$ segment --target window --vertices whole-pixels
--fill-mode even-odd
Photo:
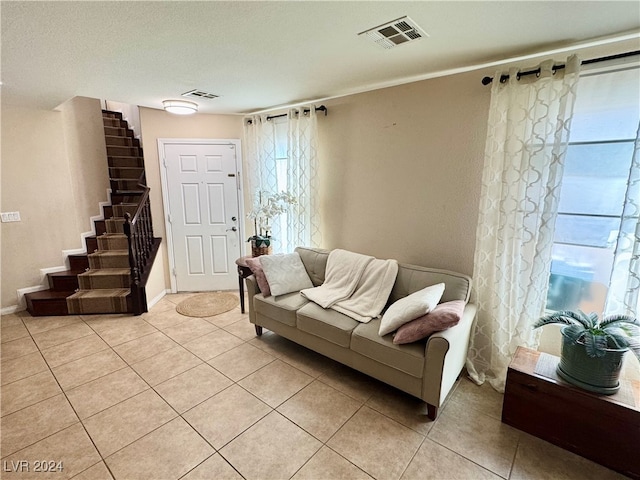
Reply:
[[[636,134],[640,117],[640,68],[631,68],[605,73],[585,73],[580,79],[565,164],[553,249],[547,308],[551,310],[578,309],[588,312],[603,312],[613,265],[614,254],[624,203]]]

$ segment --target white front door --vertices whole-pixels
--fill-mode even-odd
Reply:
[[[236,289],[238,284],[237,270],[234,262],[241,254],[239,203],[239,174],[236,144],[227,142],[215,144],[163,143],[168,195],[168,216],[173,254],[173,272],[176,291],[204,291]]]

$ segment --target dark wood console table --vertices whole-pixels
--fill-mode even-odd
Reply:
[[[237,266],[238,275],[239,279],[239,292],[241,309],[241,313],[245,313],[244,283],[244,279],[253,274],[251,270],[246,263],[246,258],[251,258],[251,256],[247,256],[238,258],[235,262]]]
[[[519,346],[517,351],[508,369],[502,415],[503,422],[635,479],[640,479],[640,382],[621,379],[621,389],[614,395],[599,395],[578,388],[560,379],[554,371],[560,358]]]

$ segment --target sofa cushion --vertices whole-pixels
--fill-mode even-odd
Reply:
[[[263,315],[272,319],[293,327],[296,327],[296,311],[309,302],[298,292],[294,292],[275,297],[275,296],[264,297],[261,293],[254,296],[254,307],[257,314]]]
[[[272,295],[277,296],[299,291],[303,289],[313,287],[312,283],[300,258],[299,253],[296,252],[289,254],[267,255],[263,256],[260,261]]]
[[[420,342],[403,345],[397,345],[393,344],[393,338],[391,334],[380,337],[378,333],[380,324],[380,319],[375,319],[370,322],[365,324],[360,324],[352,331],[350,347],[353,351],[417,378],[422,378],[425,358],[425,342]]]
[[[299,330],[312,334],[337,345],[347,348],[350,346],[351,334],[353,330],[360,323],[332,309],[324,309],[315,303],[311,302],[301,308],[297,313],[297,326]]]
[[[399,299],[431,285],[441,283],[445,283],[445,290],[442,297],[441,302],[446,302],[454,300],[463,300],[468,303],[471,287],[471,278],[465,275],[455,272],[412,265],[404,264],[399,264],[399,268],[395,283],[389,299],[389,303],[393,303]]]
[[[324,283],[327,262],[330,251],[322,249],[315,248],[297,247],[295,250],[299,255],[314,286],[318,286]]]

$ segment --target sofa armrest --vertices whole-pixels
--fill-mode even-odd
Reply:
[[[465,364],[467,356],[470,336],[475,320],[477,308],[475,304],[466,304],[461,321],[455,326],[443,331],[434,333],[427,341],[425,355],[425,368],[423,376],[423,399],[429,404],[439,407],[445,399]]]
[[[255,317],[256,315],[253,303],[253,298],[256,294],[261,293],[256,279],[254,275],[249,275],[251,276],[245,278],[247,290],[247,295],[249,311],[249,317],[251,323],[255,324]]]

